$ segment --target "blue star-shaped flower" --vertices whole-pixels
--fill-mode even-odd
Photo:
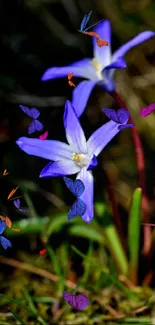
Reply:
[[[115,82],[113,77],[116,69],[121,68],[125,68],[126,64],[123,58],[127,51],[133,47],[141,43],[154,36],[155,33],[151,31],[145,31],[141,33],[122,46],[112,54],[111,51],[111,26],[109,20],[105,20],[98,24],[94,31],[99,34],[102,39],[107,40],[110,46],[104,46],[100,48],[96,43],[96,39],[93,37],[93,45],[94,59],[84,59],[74,63],[68,66],[62,67],[53,67],[46,70],[41,79],[44,81],[51,79],[66,77],[69,73],[73,73],[75,77],[79,77],[84,78],[89,80],[80,82],[78,86],[73,90],[73,98],[72,103],[78,117],[82,114],[85,108],[91,92],[97,83],[107,91],[111,92],[115,90]]]
[[[70,101],[66,101],[64,116],[63,120],[68,144],[54,140],[45,140],[43,141],[39,139],[23,137],[19,138],[16,143],[22,150],[28,154],[48,159],[51,161],[45,166],[41,172],[40,177],[54,177],[78,174],[76,179],[80,179],[84,185],[85,189],[80,197],[85,203],[87,207],[86,212],[82,215],[83,221],[89,222],[93,219],[94,215],[93,191],[94,183],[92,171],[97,165],[97,157],[100,153],[111,140],[115,136],[119,133],[119,126],[127,122],[128,118],[115,121],[110,121],[104,124],[91,135],[87,141],[84,134],[84,133],[73,107]]]

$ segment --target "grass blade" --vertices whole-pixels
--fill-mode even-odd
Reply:
[[[38,315],[37,310],[35,306],[31,297],[26,289],[24,289],[23,292],[25,298],[28,304],[29,308],[36,317]]]
[[[93,261],[93,264],[92,261],[92,257],[89,258],[88,256],[83,253],[78,249],[74,246],[71,246],[72,249],[80,256],[84,259],[86,259],[90,260],[92,267],[98,269],[96,270],[100,270],[101,272],[107,280],[111,280],[109,281],[114,284],[125,293],[128,298],[129,299],[133,300],[137,302],[140,302],[140,298],[138,297],[136,293],[133,292],[128,288],[114,276],[115,275],[110,274],[108,269],[103,267],[104,266],[98,263]]]
[[[58,289],[59,293],[63,290],[64,284],[64,279],[63,277],[61,268],[60,263],[53,249],[51,249],[53,248],[48,246],[48,253],[52,263],[53,268],[55,272],[59,278],[58,285]]]
[[[112,219],[108,212],[106,212],[104,206],[102,210],[102,206],[103,205],[100,204],[96,205],[96,210],[97,214],[99,217],[103,217],[103,229],[101,230],[103,234],[106,244],[106,245],[114,260],[118,270],[120,274],[127,275],[128,273],[128,263],[127,258],[118,234]]]
[[[71,226],[69,230],[69,233],[74,236],[77,236],[89,239],[90,240],[96,241],[96,242],[104,244],[104,239],[101,233],[95,229],[90,225],[83,225],[79,224],[81,225],[74,224],[76,225]]]
[[[132,281],[134,285],[137,285],[138,279],[138,264],[139,254],[140,238],[140,234],[141,214],[141,208],[142,190],[139,188],[137,188],[134,193],[133,196],[130,212],[129,216],[128,231],[128,237],[129,257],[129,276]]]
[[[16,314],[16,312],[12,309],[10,308],[11,313],[12,313],[16,320],[17,319],[20,323],[22,325],[27,325],[21,318],[20,316]]]
[[[91,264],[90,259],[92,255],[93,251],[93,246],[92,241],[90,241],[88,250],[87,254],[87,258],[84,261],[84,272],[82,280],[84,287],[85,285],[88,281],[89,275],[91,268]]]

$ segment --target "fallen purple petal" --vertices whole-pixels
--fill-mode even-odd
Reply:
[[[62,294],[66,302],[75,309],[78,310],[82,310],[86,308],[90,303],[89,299],[88,298],[85,294],[80,294],[76,296],[75,294],[65,291],[62,291]]]
[[[142,117],[146,117],[146,116],[150,115],[155,108],[155,103],[152,103],[152,104],[148,106],[141,109],[140,114]]]

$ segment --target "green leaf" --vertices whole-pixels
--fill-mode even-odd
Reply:
[[[118,233],[113,222],[111,215],[104,210],[103,209],[101,204],[97,204],[99,205],[96,205],[96,212],[99,217],[103,216],[102,217],[102,220],[103,228],[101,228],[101,232],[103,233],[103,238],[105,239],[106,245],[116,265],[118,270],[120,274],[126,275],[128,272],[128,263],[126,255],[124,250]],[[104,212],[104,217],[103,215]]]
[[[128,237],[129,257],[129,276],[132,281],[135,285],[137,285],[138,277],[138,263],[139,257],[140,237],[141,216],[141,210],[142,190],[139,188],[137,188],[134,193],[130,210],[128,226]]]
[[[51,246],[50,248],[48,245],[48,253],[52,263],[53,268],[55,272],[58,276],[59,278],[58,285],[58,289],[59,293],[63,290],[64,284],[64,280],[62,272],[61,267],[59,260],[57,256]]]
[[[75,225],[71,226],[70,230],[69,228],[69,233],[75,236],[82,237],[86,238],[93,241],[97,241],[99,243],[104,243],[104,239],[102,234],[98,233],[100,232],[93,228],[91,228],[92,226],[85,224],[87,225],[84,224],[80,225]]]
[[[62,229],[63,225],[66,225],[67,221],[67,214],[65,213],[61,214],[57,214],[54,218],[52,216],[51,219],[47,227],[46,234],[48,238],[53,232],[58,232]]]
[[[15,222],[13,222],[13,227],[11,228],[16,228],[21,230],[21,232],[15,232],[11,230],[8,228],[6,229],[6,233],[9,234],[10,238],[12,236],[21,236],[25,234],[35,234],[44,233],[45,229],[46,226],[49,221],[49,217],[45,216],[47,217],[37,217],[30,219],[23,219],[19,221]]]

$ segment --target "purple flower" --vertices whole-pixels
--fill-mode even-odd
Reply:
[[[89,80],[80,82],[78,86],[73,90],[73,96],[72,103],[78,117],[82,114],[84,110],[91,92],[97,83],[107,91],[109,92],[114,91],[115,87],[115,83],[113,77],[115,70],[119,68],[125,68],[126,64],[123,57],[131,48],[137,45],[154,36],[155,33],[151,31],[146,31],[141,33],[122,46],[112,54],[111,51],[111,26],[109,20],[105,20],[98,24],[94,31],[98,33],[102,39],[104,39],[109,42],[109,46],[99,48],[96,43],[96,39],[93,37],[93,45],[94,59],[84,59],[74,63],[68,66],[62,67],[53,67],[46,70],[41,79],[44,81],[51,79],[66,77],[68,74],[73,72],[75,77],[80,77]]]
[[[66,101],[64,116],[63,118],[66,135],[67,140],[69,144],[54,140],[46,140],[42,141],[39,139],[23,137],[19,138],[16,143],[22,150],[28,154],[48,159],[52,161],[45,166],[41,172],[40,177],[53,177],[69,175],[78,173],[76,180],[79,179],[84,183],[85,189],[80,198],[86,203],[87,209],[85,213],[82,217],[84,221],[89,222],[93,219],[94,215],[93,202],[93,190],[94,182],[92,173],[92,169],[97,165],[97,160],[96,158],[99,154],[116,134],[119,133],[118,126],[118,122],[110,121],[102,126],[93,133],[87,141],[86,140],[83,130],[72,106],[70,101]]]

